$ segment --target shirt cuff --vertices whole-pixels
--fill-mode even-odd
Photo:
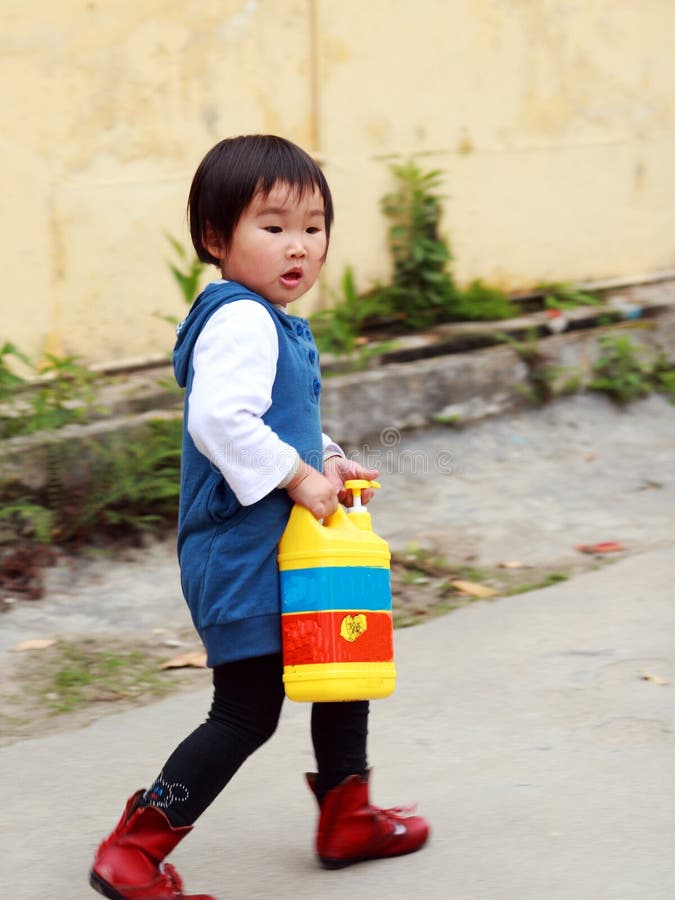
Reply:
[[[334,456],[339,456],[346,459],[346,455],[340,446],[331,440],[329,436],[325,434],[322,434],[323,456],[323,462]]]
[[[296,475],[299,467],[300,461],[300,456],[296,451],[296,456],[292,463],[290,470],[288,472],[277,486],[279,488],[285,488]]]

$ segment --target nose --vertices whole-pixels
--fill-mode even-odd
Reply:
[[[306,254],[306,250],[301,235],[292,235],[290,238],[287,249],[287,255],[291,258],[296,259],[303,258]]]

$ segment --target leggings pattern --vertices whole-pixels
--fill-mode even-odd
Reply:
[[[276,654],[229,663],[213,668],[214,695],[208,718],[174,750],[159,775],[145,794],[142,803],[163,809],[174,827],[192,825],[220,793],[247,758],[273,735],[278,724],[284,698],[282,656]],[[317,789],[320,797],[350,774],[364,775],[368,769],[366,752],[369,706],[367,701],[312,704],[311,733],[318,771]]]

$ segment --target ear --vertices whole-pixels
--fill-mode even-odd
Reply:
[[[210,223],[207,223],[202,236],[202,244],[207,251],[214,257],[220,261],[224,258],[225,252],[222,243],[220,239],[212,227]]]

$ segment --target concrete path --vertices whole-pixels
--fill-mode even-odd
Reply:
[[[287,703],[278,734],[244,768],[173,856],[191,889],[209,889],[219,898],[440,898],[481,900],[671,900],[675,893],[675,733],[674,588],[672,552],[664,550],[639,555],[551,588],[472,607],[396,635],[399,685],[393,698],[373,703],[371,750],[374,801],[387,806],[417,800],[434,827],[429,847],[414,855],[332,873],[317,868],[311,854],[314,803],[302,783],[301,772],[312,768],[306,706]],[[86,729],[2,748],[2,895],[15,900],[41,900],[48,897],[87,898],[86,873],[95,843],[115,823],[127,793],[147,784],[178,738],[198,723],[208,708],[209,692],[202,690],[101,720]]]
[[[424,850],[408,857],[326,873],[313,861],[312,842],[316,814],[301,773],[312,768],[308,707],[287,702],[278,733],[242,770],[172,857],[191,890],[211,891],[218,899],[449,898],[456,900],[672,900],[675,894],[675,537],[672,505],[662,505],[673,489],[672,448],[672,428],[646,414],[641,429],[613,417],[619,490],[604,493],[595,514],[592,481],[584,488],[571,478],[567,502],[559,485],[542,494],[543,472],[529,471],[534,484],[516,511],[531,528],[501,525],[488,536],[500,556],[542,551],[543,536],[566,548],[583,539],[629,538],[637,544],[626,558],[547,589],[470,606],[421,626],[396,632],[398,686],[393,698],[373,703],[370,746],[374,803],[397,806],[415,800],[433,825],[432,840]],[[203,719],[209,705],[209,690],[200,690],[100,720],[86,728],[0,748],[1,806],[0,896],[20,900],[60,897],[77,900],[93,897],[85,881],[95,844],[114,826],[127,795],[149,782],[178,740]],[[474,450],[463,471],[476,479],[475,497],[488,497],[485,456],[504,455],[489,506],[464,507],[469,532],[490,520],[527,480],[529,457],[508,461],[535,439],[511,420],[466,435]],[[446,492],[444,502],[402,492],[401,534],[461,532],[461,515]],[[621,493],[631,483],[644,525],[621,513]],[[560,446],[567,446],[560,420],[539,449],[543,453],[557,433]],[[468,491],[465,481],[448,479],[448,492]],[[576,518],[587,507],[598,517],[587,526]],[[524,516],[527,503],[539,503],[537,515]],[[644,480],[662,487],[639,489]],[[625,447],[636,448],[631,463]]]

